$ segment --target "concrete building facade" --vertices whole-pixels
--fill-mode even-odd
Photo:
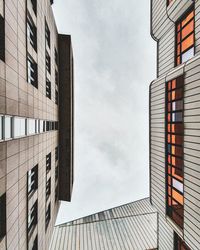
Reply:
[[[0,0],[0,249],[48,249],[53,229],[61,200],[70,201],[73,182],[73,57],[70,36],[58,34],[52,10],[53,1],[47,0],[23,0],[15,1]],[[64,145],[59,143],[59,134],[61,130],[65,139]],[[60,124],[60,117],[65,113],[65,119]],[[63,154],[68,156],[63,159]],[[58,48],[61,42],[62,48]],[[63,131],[66,126],[67,130]]]
[[[168,234],[163,234],[159,239],[159,249],[200,249],[200,150],[199,146],[200,140],[200,31],[200,1],[196,0],[172,0],[168,1],[158,0],[151,0],[151,35],[157,43],[157,79],[152,82],[150,86],[150,194],[151,202],[158,211],[160,216],[170,227]]]

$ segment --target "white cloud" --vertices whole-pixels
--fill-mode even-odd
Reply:
[[[72,203],[62,203],[57,223],[63,222],[141,198],[148,195],[148,90],[150,81],[155,77],[155,43],[150,36],[150,19],[149,15],[150,9],[147,1],[141,2],[134,0],[109,0],[105,1],[95,0],[66,0],[56,0],[54,4],[54,11],[59,33],[72,34],[75,68],[75,162],[75,179]]]

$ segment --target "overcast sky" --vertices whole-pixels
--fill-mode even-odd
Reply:
[[[75,74],[75,179],[73,191],[72,202],[68,203],[63,202],[57,220],[58,224],[132,201],[149,196],[148,142],[148,92],[149,84],[155,77],[156,45],[150,36],[150,1],[126,0],[55,0],[53,6],[59,33],[71,34],[73,45]]]

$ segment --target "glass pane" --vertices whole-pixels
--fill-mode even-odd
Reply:
[[[182,112],[176,112],[178,113],[173,113],[172,116],[172,122],[181,122],[182,120]]]
[[[185,62],[194,56],[194,48],[189,49],[187,52],[186,52],[182,54],[182,62],[184,63]]]
[[[35,134],[35,120],[33,119],[29,119],[28,122],[28,134]]]
[[[183,100],[178,101],[174,102],[172,104],[172,110],[175,111],[179,110],[183,110]]]
[[[173,187],[174,187],[182,193],[183,193],[183,183],[180,182],[175,179],[172,179],[173,183]]]
[[[193,20],[185,26],[182,31],[182,39],[183,39],[192,32],[194,31],[194,20]]]
[[[12,125],[11,121],[11,117],[5,117],[5,139],[10,139],[11,137],[11,123]]]
[[[190,46],[194,45],[194,34],[192,34],[182,42],[182,52],[183,52],[189,48]]]

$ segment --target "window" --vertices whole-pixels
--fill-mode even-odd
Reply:
[[[51,193],[51,177],[46,183],[46,199],[47,201]]]
[[[50,32],[49,28],[47,24],[47,22],[45,22],[45,33],[46,43],[50,49]]]
[[[28,13],[27,18],[27,39],[30,43],[34,49],[36,52],[37,50],[37,31],[36,26],[35,26],[33,21],[30,15]]]
[[[58,130],[59,125],[58,122],[55,122],[55,130]]]
[[[50,221],[51,215],[51,203],[49,203],[48,207],[47,207],[45,220],[46,228],[46,230],[48,226]]]
[[[31,233],[32,233],[34,229],[37,224],[37,216],[38,204],[36,199],[36,202],[34,204],[28,212],[28,218],[27,222],[28,234],[31,235]]]
[[[4,121],[4,137],[7,141],[7,139],[11,139],[12,137],[12,118],[13,117],[5,116]]]
[[[46,131],[50,131],[50,122],[48,120],[46,123]]]
[[[4,193],[4,194],[0,196],[0,239],[2,239],[6,234],[6,193]]]
[[[47,131],[46,130],[46,121],[43,121],[43,132]]]
[[[55,102],[58,106],[58,92],[59,91],[55,90]]]
[[[43,131],[43,121],[41,119],[39,122],[39,128],[41,134]]]
[[[26,120],[27,119],[23,118],[14,117],[13,121],[14,127],[13,125],[14,129],[14,138],[24,136],[26,135]]]
[[[33,86],[37,88],[38,86],[37,79],[38,81],[37,72],[37,65],[30,55],[28,55],[27,60],[27,79],[28,83],[32,84]]]
[[[35,166],[35,167],[28,171],[27,176],[28,182],[27,180],[28,184],[28,195],[29,195],[35,191],[36,189],[37,191],[38,185],[38,165]]]
[[[54,51],[55,57],[55,62],[58,67],[58,53],[56,47],[55,49],[55,53]]]
[[[0,13],[0,60],[5,61],[5,21],[2,15]],[[5,3],[0,3],[3,4]]]
[[[50,100],[51,98],[51,83],[47,78],[46,83],[46,98],[47,96]]]
[[[58,159],[58,145],[55,149],[55,161],[59,160]]]
[[[174,232],[174,250],[190,250],[190,249],[180,237]]]
[[[37,14],[37,0],[31,0],[32,8],[35,14],[36,16]]]
[[[36,234],[36,236],[33,243],[32,250],[38,250],[38,236]]]
[[[49,55],[47,51],[46,52],[46,69],[51,75],[51,60]]]
[[[58,185],[57,183],[55,190],[55,203],[58,199]]]
[[[185,62],[194,56],[194,44],[195,40],[194,29],[195,24],[194,23],[194,9],[192,9],[185,15],[181,18],[181,20],[176,23],[176,65],[178,65]]]
[[[28,119],[28,124],[27,128],[28,132],[28,135],[35,134],[36,132],[36,120],[34,119]]]
[[[184,132],[183,113],[183,84],[184,80],[182,76],[178,78],[171,81],[167,82],[166,87],[166,157],[166,181],[167,191],[166,189],[167,197],[167,207],[166,211],[168,216],[181,228],[183,228],[183,205],[184,201],[183,188],[183,136]]]
[[[55,168],[55,180],[59,179],[58,178],[58,164]]]
[[[50,152],[47,156],[46,154],[46,168],[47,172],[50,171],[51,167],[51,154]]]

